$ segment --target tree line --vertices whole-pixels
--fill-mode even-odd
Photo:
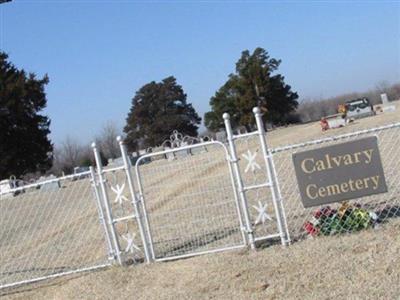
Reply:
[[[71,173],[76,166],[87,166],[93,164],[92,150],[89,145],[82,145],[72,137],[67,137],[56,147],[49,139],[51,121],[49,117],[42,114],[47,102],[45,87],[49,82],[47,74],[40,79],[33,73],[26,73],[24,69],[18,70],[8,59],[7,54],[0,52],[0,179],[13,175],[20,177],[33,172],[43,173],[49,170],[54,173]],[[210,111],[206,112],[203,119],[207,130],[214,132],[224,128],[222,114],[227,111],[231,116],[231,122],[234,127],[245,126],[249,131],[254,125],[252,110],[253,106],[259,106],[263,112],[263,121],[274,127],[290,123],[315,121],[326,115],[335,113],[338,104],[350,99],[366,96],[374,103],[378,103],[380,93],[387,92],[390,99],[400,98],[400,84],[391,86],[382,82],[375,90],[364,93],[354,93],[323,100],[321,99],[298,102],[299,97],[285,81],[285,77],[277,72],[282,61],[271,57],[264,48],[257,48],[252,52],[244,50],[235,65],[235,71],[228,75],[226,82],[216,91],[209,101]],[[123,132],[129,150],[134,151],[162,144],[175,129],[185,135],[197,136],[202,119],[188,100],[183,88],[172,75],[158,82],[153,81],[146,84],[136,91],[131,101],[131,105]],[[121,133],[115,123],[110,122],[105,124],[96,138],[104,164],[110,158],[119,157],[119,148],[115,137]]]

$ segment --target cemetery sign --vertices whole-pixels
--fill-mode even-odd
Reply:
[[[309,207],[352,199],[374,194],[387,192],[387,188],[377,142],[377,137],[373,136],[353,141],[334,145],[293,154],[293,160],[297,179],[301,197],[304,207]]]

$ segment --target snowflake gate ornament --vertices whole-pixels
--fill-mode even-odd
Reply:
[[[256,217],[255,225],[257,225],[261,223],[264,224],[267,220],[272,221],[272,217],[267,213],[268,204],[266,202],[264,205],[260,202],[262,201],[258,201],[258,206],[254,205],[253,206],[254,209],[257,210],[258,214],[257,219]]]
[[[134,243],[136,235],[135,233],[133,234],[132,234],[129,232],[125,233],[127,234],[122,235],[122,238],[126,241],[127,245],[125,249],[126,254],[127,253],[129,252],[133,254],[135,253],[135,251],[141,252],[140,248]]]
[[[247,152],[247,154],[245,153],[241,155],[247,160],[247,165],[244,172],[247,173],[250,169],[253,173],[258,169],[262,170],[261,169],[260,165],[256,162],[257,151],[253,153],[248,149]]]
[[[124,189],[125,187],[125,183],[123,183],[121,187],[119,184],[114,185],[116,186],[111,186],[111,190],[116,194],[116,199],[115,197],[114,203],[120,203],[118,204],[122,205],[123,201],[128,201],[128,200],[123,194]]]

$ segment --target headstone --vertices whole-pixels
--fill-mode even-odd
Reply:
[[[274,127],[273,123],[269,122],[268,122],[264,125],[266,126],[266,130],[269,131],[273,130],[274,128]]]
[[[194,155],[206,152],[207,150],[206,146],[200,146],[202,147],[197,147],[193,148],[190,150],[192,155]]]
[[[10,197],[14,195],[11,192],[11,183],[9,179],[5,179],[5,180],[0,181],[0,199],[3,198]]]
[[[53,191],[59,188],[60,188],[60,184],[59,180],[55,180],[57,179],[56,176],[52,175],[51,175],[47,177],[41,176],[37,182],[38,183],[47,182],[41,185],[40,186],[40,190],[43,191]],[[51,181],[49,182],[46,181]]]
[[[184,150],[180,150],[175,152],[175,157],[178,158],[183,158],[188,156],[189,152],[190,151],[186,149]]]
[[[227,138],[226,132],[224,131],[220,131],[216,133],[216,140],[220,142],[224,142],[222,143],[226,142]]]
[[[242,134],[247,133],[247,130],[245,126],[239,126],[236,130],[236,131],[238,135]]]
[[[170,152],[166,153],[166,159],[169,161],[171,161],[175,159],[175,156],[173,152]],[[169,150],[172,148],[168,147],[165,147],[164,150]]]
[[[382,103],[383,105],[387,105],[389,104],[389,100],[386,93],[384,93],[380,95],[381,97]]]
[[[162,155],[157,155],[151,156],[151,159],[152,161],[164,159],[165,158],[164,154],[160,154]],[[165,149],[162,147],[156,147],[152,149],[153,154],[154,153],[159,152],[161,152]]]

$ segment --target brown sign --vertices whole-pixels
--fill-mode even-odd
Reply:
[[[304,207],[309,207],[352,199],[374,194],[387,192],[387,187],[381,162],[377,141],[377,137],[373,136],[349,142],[293,154],[293,160],[297,179],[301,197]]]

